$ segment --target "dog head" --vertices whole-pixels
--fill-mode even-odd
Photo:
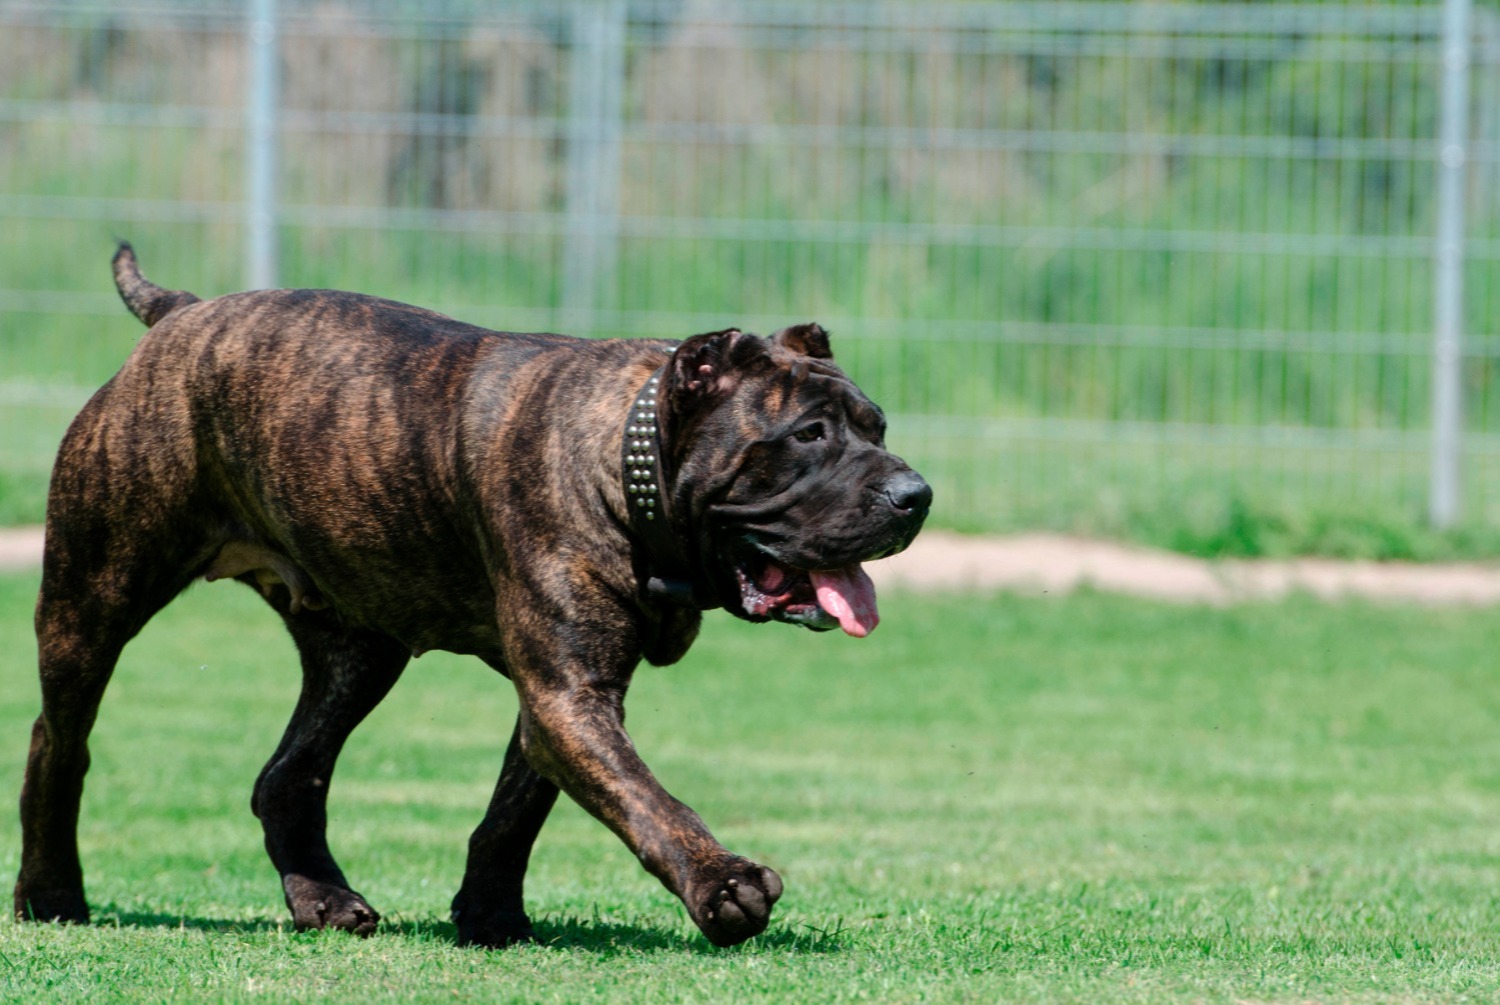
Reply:
[[[661,435],[672,478],[665,488],[678,524],[689,535],[700,575],[727,610],[750,621],[780,620],[822,631],[837,627],[856,637],[867,635],[879,620],[873,586],[860,563],[896,554],[910,544],[928,515],[933,494],[924,479],[884,446],[885,420],[882,411],[833,363],[827,332],[818,324],[804,324],[763,337],[730,329],[686,339],[675,351],[662,379]]]

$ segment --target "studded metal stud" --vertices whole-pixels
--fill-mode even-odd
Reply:
[[[637,509],[643,512],[646,519],[654,520],[656,503],[660,493],[656,480],[657,457],[655,450],[658,428],[656,424],[657,412],[657,389],[660,382],[660,374],[650,378],[646,386],[636,400],[632,414],[626,420],[627,451],[626,464],[629,495],[635,498]]]

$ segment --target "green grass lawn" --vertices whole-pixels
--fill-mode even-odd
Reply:
[[[446,906],[461,875],[466,838],[485,806],[515,709],[508,684],[475,662],[432,654],[413,664],[397,692],[351,740],[331,797],[331,840],[353,882],[386,917],[374,938],[292,933],[247,797],[296,697],[293,649],[248,589],[201,585],[160,616],[127,652],[99,720],[81,836],[94,928],[0,924],[0,1000],[283,1000],[720,1001],[1482,1001],[1500,985],[1500,619],[1492,613],[1320,605],[1304,599],[1224,610],[1171,607],[1108,597],[886,598],[882,628],[864,642],[711,616],[699,645],[680,667],[642,671],[630,700],[630,725],[644,755],[671,790],[699,810],[729,847],[778,868],[788,887],[769,932],[738,949],[714,950],[610,833],[568,803],[544,829],[528,882],[529,905],[545,944],[497,953],[457,949]],[[0,577],[0,772],[12,807],[36,695],[29,622],[34,576]],[[14,871],[19,830],[12,817],[0,829],[0,861]]]

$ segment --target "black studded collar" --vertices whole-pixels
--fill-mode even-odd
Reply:
[[[642,550],[644,591],[650,599],[682,606],[709,609],[720,606],[689,561],[678,530],[673,527],[664,473],[665,461],[658,418],[658,393],[666,366],[653,373],[634,395],[622,436],[622,474],[630,526]]]

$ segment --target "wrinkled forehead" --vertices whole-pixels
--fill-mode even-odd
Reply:
[[[785,370],[785,383],[789,399],[787,403],[794,411],[816,410],[821,407],[842,412],[855,427],[880,432],[884,429],[885,421],[883,412],[842,370],[828,361],[799,357]]]

